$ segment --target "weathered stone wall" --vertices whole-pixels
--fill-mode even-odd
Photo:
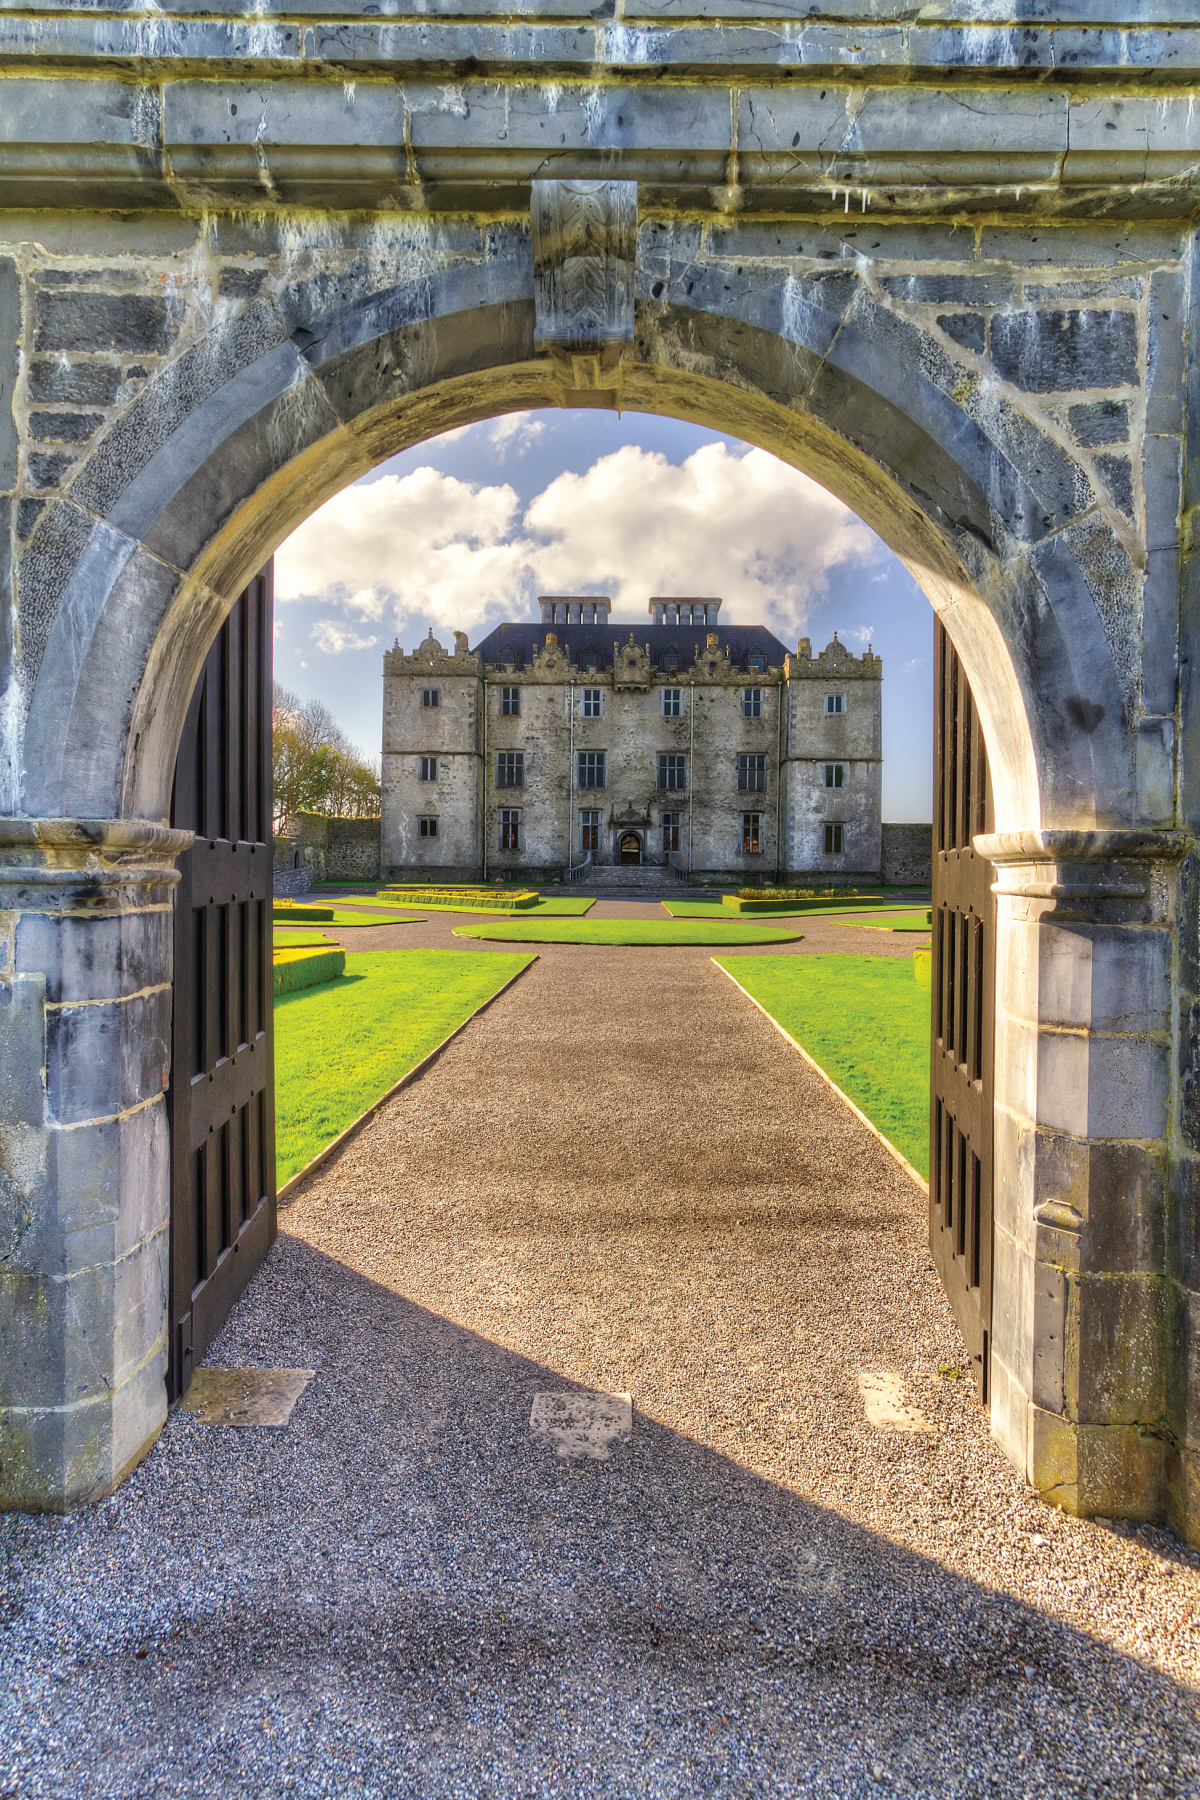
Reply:
[[[380,872],[380,818],[350,819],[300,811],[291,822],[299,855],[311,881],[337,881],[352,882],[378,879]],[[283,891],[276,881],[276,892]]]
[[[881,659],[866,651],[859,659],[835,638],[829,646],[813,658],[809,639],[801,639],[797,655],[787,659],[786,753],[787,757],[787,869],[790,875],[823,877],[838,883],[860,873],[878,877],[881,858],[882,760]],[[842,852],[825,849],[825,826],[838,823],[844,828]],[[842,787],[828,785],[827,765],[841,771]],[[826,709],[828,700],[840,700],[845,711],[831,714]]]
[[[930,886],[932,881],[932,826],[928,824],[912,824],[885,822],[881,828],[882,850],[881,875],[885,886]]]

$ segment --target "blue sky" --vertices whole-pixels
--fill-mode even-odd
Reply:
[[[904,567],[852,513],[806,477],[738,440],[672,420],[638,414],[548,409],[490,421],[445,434],[387,461],[318,510],[281,546],[276,558],[276,678],[301,696],[321,698],[364,752],[379,753],[383,654],[397,638],[409,650],[431,629],[446,646],[462,628],[474,645],[500,620],[535,617],[538,592],[610,594],[615,622],[644,623],[650,594],[720,595],[723,620],[766,623],[792,650],[802,634],[821,649],[836,632],[856,652],[870,643],[883,660],[884,819],[917,822],[931,818],[932,612]]]

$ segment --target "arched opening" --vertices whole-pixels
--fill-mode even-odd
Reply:
[[[629,831],[622,834],[619,847],[619,860],[622,865],[640,865],[642,861],[642,844],[640,836],[635,832]]]
[[[115,820],[149,842],[168,816],[172,770],[185,712],[206,652],[237,594],[291,529],[324,499],[398,449],[465,422],[563,402],[554,366],[535,352],[529,262],[524,250],[491,264],[486,304],[462,269],[329,303],[317,286],[296,296],[297,337],[264,320],[272,344],[223,324],[153,379],[80,467],[71,492],[30,535],[22,571],[49,622],[31,667],[21,805],[29,815]],[[1065,527],[1087,475],[1047,493],[1041,467],[995,417],[975,416],[957,395],[891,354],[880,318],[835,318],[818,295],[796,293],[786,272],[768,268],[753,277],[753,317],[720,285],[638,302],[638,336],[615,388],[597,390],[592,402],[693,420],[732,432],[805,471],[854,509],[902,559],[931,601],[965,672],[988,751],[998,855],[1033,865],[1127,854],[1105,833],[1130,829],[1138,817],[1127,661],[1121,661]],[[1024,1467],[1036,1466],[1039,1420],[1030,1393],[1037,1235],[1031,1223],[1048,1165],[1036,1161],[1044,993],[1037,979],[1046,936],[1030,951],[1018,901],[1054,902],[1071,881],[1019,875],[998,951],[1003,1008],[997,1015],[997,1116],[1005,1125],[1010,1361],[992,1406],[997,1433]],[[1088,521],[1089,542],[1111,530],[1099,514]],[[1129,841],[1128,857],[1159,853]]]

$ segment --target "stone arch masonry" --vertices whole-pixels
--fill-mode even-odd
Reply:
[[[1194,690],[1200,394],[1196,366],[1199,35],[1190,5],[1078,0],[1000,0],[926,7],[725,0],[528,0],[479,17],[453,1],[291,0],[141,7],[32,3],[0,16],[0,683],[0,1502],[60,1509],[109,1490],[146,1451],[164,1420],[170,891],[182,837],[165,826],[176,741],[196,671],[233,597],[302,516],[381,458],[446,427],[520,407],[587,404],[670,413],[736,432],[813,474],[856,509],[904,558],[946,622],[979,703],[995,779],[999,900],[993,1430],[1046,1498],[1077,1511],[1166,1519],[1200,1542],[1200,1185],[1200,871],[1192,848],[1200,795]]]

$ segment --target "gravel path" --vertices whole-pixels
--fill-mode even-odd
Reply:
[[[939,1372],[963,1354],[923,1243],[924,1199],[887,1154],[711,963],[705,951],[553,948],[449,1049],[426,1077],[383,1109],[284,1214],[281,1240],[207,1360],[316,1370],[286,1432],[214,1430],[176,1411],[156,1449],[118,1496],[67,1519],[0,1519],[0,1795],[123,1796],[588,1796],[1181,1796],[1197,1792],[1200,1563],[1164,1533],[1074,1522],[1039,1507],[995,1448],[965,1383]],[[528,1430],[533,1394],[575,1385],[634,1395],[633,1436],[606,1461],[562,1462]],[[892,1431],[867,1424],[858,1377],[889,1372],[933,1430]]]

